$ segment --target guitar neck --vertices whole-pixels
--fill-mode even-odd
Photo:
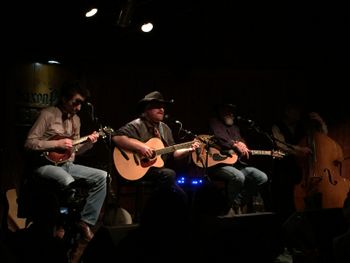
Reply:
[[[252,155],[272,155],[272,151],[268,150],[252,150],[250,151]]]
[[[89,136],[86,136],[82,137],[76,140],[73,140],[73,144],[72,142],[73,146],[74,146],[81,143],[86,141],[87,140]]]
[[[87,139],[88,141],[88,139],[90,135],[86,135],[88,136],[85,136],[75,140],[74,139],[72,145],[73,143],[73,147],[74,146],[81,143],[85,142]],[[104,132],[103,134],[103,131],[99,130],[98,134],[101,136],[103,136]]]
[[[159,155],[166,154],[172,152],[173,152],[179,149],[186,148],[192,145],[193,141],[189,141],[191,142],[187,142],[166,147],[161,149],[156,150],[156,154]]]

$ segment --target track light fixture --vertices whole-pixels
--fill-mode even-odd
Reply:
[[[121,27],[126,27],[130,25],[132,17],[134,10],[134,1],[132,0],[126,0],[126,1],[119,14],[117,25]]]

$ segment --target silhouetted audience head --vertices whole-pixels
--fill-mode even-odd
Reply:
[[[189,204],[186,195],[180,190],[173,186],[161,188],[154,192],[148,201],[141,216],[140,223],[141,227],[152,227],[154,226],[158,228],[164,226],[172,226],[172,228],[179,226],[183,226],[187,224],[189,217]]]

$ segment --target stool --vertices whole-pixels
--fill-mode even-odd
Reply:
[[[261,197],[260,193],[258,193],[254,196],[248,201],[246,205],[240,207],[240,213],[249,213],[262,212],[265,210],[264,207],[263,200]],[[211,176],[211,181],[214,185],[220,189],[222,189],[223,193],[226,197],[227,200],[229,200],[228,191],[228,184],[226,181],[219,179],[215,178],[215,176]]]

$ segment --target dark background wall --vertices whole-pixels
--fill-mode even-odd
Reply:
[[[214,3],[205,1],[198,3],[194,1],[136,1],[136,10],[128,27],[122,29],[114,22],[123,5],[123,1],[99,0],[102,7],[98,16],[89,21],[82,17],[83,1],[61,1],[54,3],[39,1],[28,4],[15,0],[4,5],[6,12],[1,18],[3,46],[0,52],[3,58],[1,68],[2,103],[3,121],[7,128],[2,130],[4,163],[8,166],[8,157],[16,159],[15,154],[9,154],[21,148],[28,126],[18,125],[18,111],[23,108],[21,91],[38,87],[33,69],[33,63],[46,61],[49,57],[62,61],[60,66],[48,66],[47,74],[40,75],[45,87],[56,89],[67,79],[79,79],[91,92],[91,100],[100,123],[116,129],[132,118],[136,116],[135,105],[145,94],[153,90],[160,90],[166,99],[174,99],[175,103],[166,110],[170,117],[181,121],[184,127],[197,135],[206,131],[206,121],[212,105],[223,100],[236,104],[239,114],[253,120],[268,132],[274,120],[278,118],[285,103],[291,100],[302,103],[310,110],[316,110],[324,117],[329,126],[331,136],[343,147],[345,156],[350,156],[348,99],[345,94],[349,83],[347,66],[349,58],[347,32],[350,20],[345,8],[335,4],[302,5],[286,2],[277,6],[264,3],[238,3],[222,0]],[[147,14],[156,20],[155,30],[148,35],[138,33],[136,25]],[[248,129],[247,135],[253,148],[270,148],[269,142],[264,136]],[[88,112],[82,112],[86,125],[86,131],[92,129]],[[105,155],[101,153],[99,158],[106,159]],[[9,166],[4,174],[13,168]]]
[[[330,134],[343,148],[345,156],[350,155],[348,134],[349,128],[347,100],[341,90],[337,72],[321,72],[281,69],[238,69],[226,67],[198,67],[188,68],[161,66],[130,65],[91,63],[73,67],[69,65],[45,65],[46,69],[41,75],[30,70],[34,67],[31,63],[13,64],[4,79],[6,99],[2,105],[7,128],[4,132],[4,151],[12,153],[4,159],[11,158],[10,163],[16,163],[17,153],[21,151],[25,135],[30,127],[28,122],[23,126],[18,118],[18,113],[23,107],[21,90],[26,89],[30,90],[38,83],[44,83],[48,86],[59,89],[59,84],[69,79],[77,79],[91,91],[91,102],[94,106],[95,115],[98,119],[97,124],[92,123],[90,116],[90,109],[84,107],[81,113],[84,122],[82,134],[87,134],[100,125],[109,126],[116,129],[128,121],[137,116],[136,107],[137,102],[147,93],[154,90],[160,90],[166,99],[174,99],[175,103],[166,109],[170,117],[169,124],[173,127],[175,137],[179,140],[191,140],[193,137],[179,138],[178,133],[179,126],[173,124],[172,120],[180,120],[184,128],[196,134],[207,134],[207,120],[211,112],[212,106],[219,102],[224,101],[236,104],[238,108],[237,114],[255,121],[262,130],[269,133],[272,124],[280,115],[284,105],[291,100],[302,103],[306,108],[320,112],[325,119],[329,126]],[[248,127],[243,125],[243,131],[252,149],[271,149],[271,143],[266,136]],[[84,161],[100,164],[105,164],[109,158],[104,146],[100,145],[96,150],[89,153]],[[269,171],[271,163],[266,158],[258,159],[257,164],[263,169]],[[21,166],[14,167],[10,165],[7,170],[11,171],[10,178],[15,178],[17,172],[13,172]],[[34,108],[29,105],[24,111]],[[346,176],[348,167],[345,165]]]

